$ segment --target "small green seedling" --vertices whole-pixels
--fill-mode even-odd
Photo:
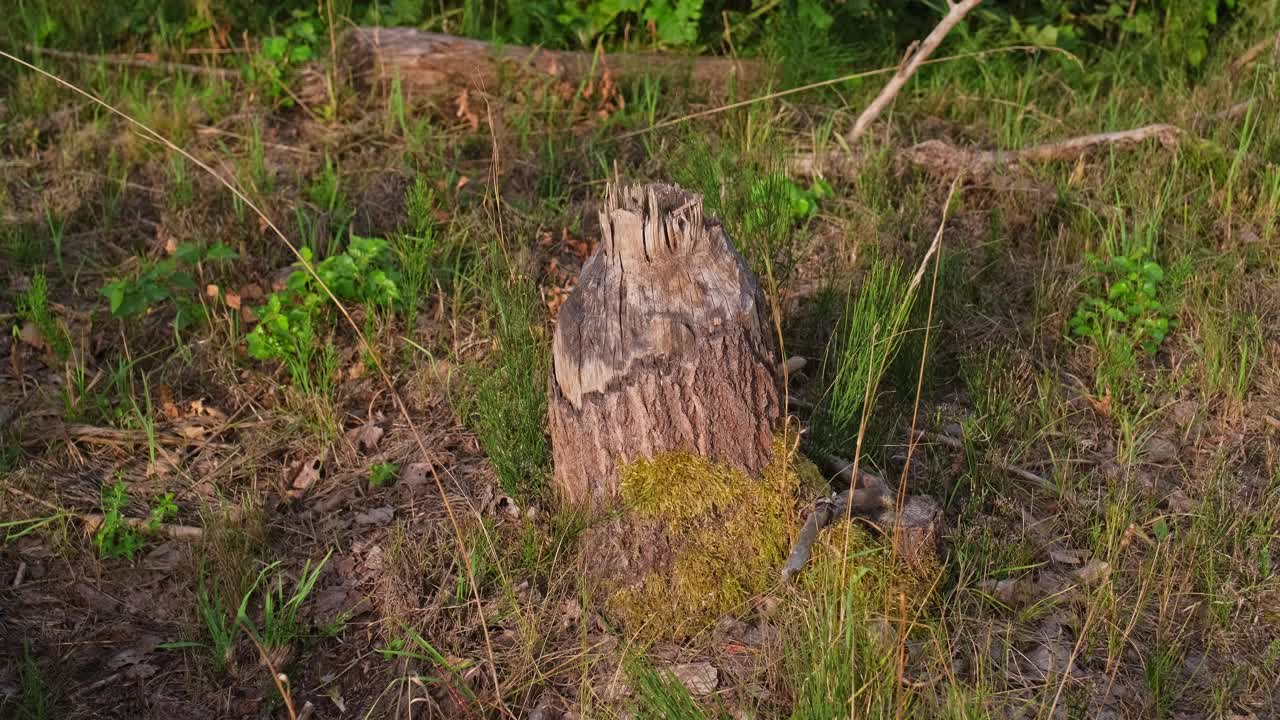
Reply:
[[[126,319],[150,312],[157,305],[171,299],[175,301],[178,311],[174,321],[176,328],[180,330],[190,325],[198,316],[195,311],[198,305],[191,295],[198,287],[190,269],[201,263],[219,263],[234,260],[239,256],[231,249],[220,243],[204,248],[188,242],[178,246],[173,254],[157,262],[145,264],[141,272],[133,277],[113,280],[102,287],[101,294],[109,300],[112,317]]]
[[[291,12],[291,17],[280,33],[266,37],[263,41],[260,50],[252,55],[245,72],[248,80],[262,90],[267,97],[282,107],[291,107],[295,102],[287,87],[293,71],[313,59],[321,39],[321,24],[314,9],[296,9]]]
[[[391,484],[396,478],[400,469],[396,464],[388,462],[374,464],[370,468],[370,484],[375,487],[380,487]]]
[[[59,358],[66,358],[72,347],[66,330],[53,315],[49,303],[47,277],[42,273],[37,273],[33,276],[27,292],[18,298],[17,308],[19,318],[31,323],[38,331],[49,349]]]
[[[119,480],[103,492],[103,518],[93,538],[101,556],[108,558],[132,558],[145,542],[145,534],[154,533],[168,519],[176,515],[177,509],[173,494],[167,494],[161,497],[151,509],[148,519],[141,531],[130,524],[122,511],[128,500],[127,490],[123,482]]]
[[[800,223],[817,215],[820,200],[832,196],[833,190],[824,180],[818,180],[806,189],[784,174],[775,173],[760,178],[752,185],[750,193],[753,209],[746,219],[748,229],[757,230],[769,227],[779,217],[790,225]]]
[[[320,392],[324,390],[325,382],[313,382],[313,367],[317,359],[318,329],[325,327],[331,319],[329,296],[317,280],[316,275],[338,300],[360,303],[374,308],[389,309],[400,297],[398,277],[392,268],[387,243],[384,239],[352,236],[347,249],[315,264],[315,276],[304,270],[295,271],[289,278],[284,289],[269,296],[266,305],[255,309],[260,321],[247,338],[250,355],[260,360],[282,360],[295,384],[307,391]],[[313,252],[304,246],[301,252],[307,263],[313,263]]]
[[[1091,272],[1085,283],[1086,292],[1069,323],[1070,334],[1105,342],[1118,338],[1126,338],[1130,345],[1140,347],[1149,355],[1155,354],[1174,325],[1166,306],[1158,299],[1165,274],[1163,269],[1157,262],[1119,255],[1105,261],[1090,253],[1085,257]]]

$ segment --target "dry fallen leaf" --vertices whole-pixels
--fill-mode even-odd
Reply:
[[[503,514],[511,518],[515,519],[520,517],[521,511],[518,505],[513,498],[505,495],[500,495],[495,502],[495,511]]]
[[[1075,577],[1082,582],[1086,584],[1094,584],[1098,582],[1106,580],[1109,576],[1111,569],[1109,563],[1096,558],[1091,560],[1084,566],[1075,572]]]
[[[24,322],[21,327],[19,333],[19,339],[23,342],[37,349],[45,349],[47,345],[46,341],[38,327],[34,324],[30,322]]]
[[[563,629],[567,629],[576,625],[580,620],[582,613],[581,605],[575,600],[571,598],[564,600],[561,604],[561,618],[560,624]]]
[[[197,424],[185,423],[174,427],[175,432],[184,438],[191,440],[198,440],[204,438],[207,432],[206,428]]]
[[[161,409],[163,415],[170,420],[179,420],[182,416],[181,408],[174,401],[172,390],[169,385],[161,383],[158,387],[158,396]]]
[[[386,505],[385,507],[375,508],[363,513],[358,513],[355,517],[356,523],[366,525],[386,525],[394,518],[394,508]]]
[[[400,483],[410,487],[419,487],[427,485],[430,479],[431,467],[429,463],[417,462],[407,464],[403,466],[400,472],[399,479]]]
[[[291,484],[291,488],[287,493],[289,497],[296,499],[302,497],[320,478],[323,465],[323,457],[316,457],[304,463],[294,477]]]
[[[355,447],[366,452],[375,450],[385,431],[373,422],[369,422],[347,431],[345,435],[348,441]]]
[[[470,107],[469,89],[464,88],[459,94],[456,100],[458,108],[456,113],[456,117],[461,118],[465,118],[473,132],[478,131],[480,122],[478,114]]]
[[[1089,556],[1089,552],[1085,550],[1055,550],[1048,553],[1050,558],[1054,563],[1073,565],[1079,565],[1085,562]]]

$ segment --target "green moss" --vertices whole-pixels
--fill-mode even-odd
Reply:
[[[681,639],[712,625],[723,615],[741,611],[752,598],[774,585],[798,524],[796,506],[822,492],[825,483],[816,467],[797,453],[791,445],[778,438],[774,446],[774,460],[756,480],[739,471],[687,453],[675,452],[629,464],[620,469],[623,506],[636,516],[661,523],[671,542],[672,558],[668,567],[658,568],[633,585],[616,591],[605,603],[609,611],[625,628],[644,639]]]

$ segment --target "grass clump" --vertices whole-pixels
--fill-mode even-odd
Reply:
[[[828,389],[819,404],[814,431],[814,442],[823,449],[845,452],[854,445],[863,416],[871,414],[880,382],[901,348],[907,323],[914,307],[915,292],[898,266],[876,261],[869,268],[856,295],[851,289],[846,295],[845,306],[826,351],[821,372]]]
[[[493,316],[496,345],[492,364],[476,368],[473,373],[473,393],[462,406],[464,419],[477,435],[481,446],[492,463],[504,492],[523,501],[535,497],[544,492],[550,449],[544,425],[547,409],[547,381],[550,371],[549,343],[544,331],[536,288],[521,276],[494,273],[495,277],[490,281],[489,298]]]
[[[795,528],[797,498],[819,492],[823,481],[816,467],[779,438],[774,445],[774,460],[756,480],[739,471],[687,453],[673,452],[630,463],[620,469],[623,505],[638,517],[660,524],[673,545],[670,567],[656,569],[635,584],[617,591],[605,603],[613,616],[646,638],[683,637],[710,625],[724,615],[740,611],[746,602],[775,583]]]
[[[21,693],[16,710],[16,720],[47,720],[51,715],[47,689],[38,664],[31,653],[29,642],[23,641],[23,656],[18,671],[21,688]]]

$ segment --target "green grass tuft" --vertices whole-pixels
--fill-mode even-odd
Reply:
[[[550,459],[550,448],[545,426],[550,355],[539,297],[531,281],[525,277],[496,270],[489,270],[488,303],[491,311],[496,346],[490,363],[475,368],[472,377],[472,394],[462,403],[462,416],[477,435],[481,446],[492,463],[504,492],[524,501],[544,495]]]

